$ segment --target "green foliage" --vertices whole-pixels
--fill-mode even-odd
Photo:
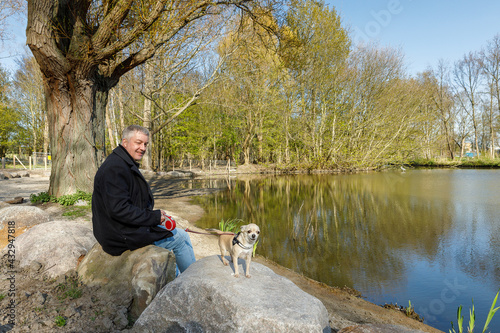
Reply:
[[[74,205],[77,201],[81,200],[89,202],[91,202],[92,197],[92,193],[87,193],[79,190],[75,193],[70,195],[64,195],[58,198],[57,201],[60,204],[64,206]]]
[[[236,232],[236,231],[238,228],[243,222],[243,220],[239,219],[232,219],[226,220],[222,219],[219,223],[219,230],[223,231],[224,232]]]
[[[11,106],[0,103],[0,157],[4,157],[7,151],[13,152],[18,150],[21,145],[26,143],[24,136],[26,133],[25,129],[19,124],[22,122],[16,109]]]
[[[0,293],[0,301],[4,299],[6,296],[6,295],[2,293],[1,295]]]
[[[8,73],[0,66],[0,157],[4,157],[7,152],[17,152],[29,146],[29,141],[30,135],[26,127],[26,122],[22,117],[22,113],[15,97],[12,97],[12,82],[10,82]]]
[[[60,315],[55,318],[55,322],[56,326],[61,327],[65,326],[66,324],[66,318]]]
[[[30,201],[33,203],[40,203],[53,202],[58,203],[64,206],[74,205],[77,201],[82,200],[90,203],[92,198],[92,194],[88,193],[78,190],[77,193],[72,194],[68,195],[64,195],[58,198],[50,195],[46,192],[42,192],[36,195],[32,194],[30,197]]]
[[[31,194],[30,197],[30,201],[33,203],[41,203],[54,202],[54,200],[55,198],[49,195],[48,192],[42,192],[38,194]]]
[[[481,333],[485,333],[488,328],[490,322],[497,311],[500,307],[495,308],[495,307],[500,291],[496,295],[489,310],[485,324]],[[457,326],[458,331],[456,331],[452,321],[451,324],[452,328],[448,331],[451,333],[463,333],[464,329],[463,324],[464,318],[462,314],[462,305],[460,305],[457,310]],[[467,331],[469,333],[474,333],[476,313],[475,312],[473,300],[472,301],[472,307],[469,311],[469,325]]]
[[[471,168],[496,168],[500,167],[500,159],[498,158],[494,159],[482,157],[478,158],[464,158],[451,160],[447,159],[438,159],[440,160],[432,159],[415,159],[407,163],[412,166],[431,167],[448,167]]]

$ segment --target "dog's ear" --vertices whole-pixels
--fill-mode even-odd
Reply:
[[[240,225],[240,230],[241,232],[245,232],[247,230],[248,226],[246,225],[242,225],[241,227]]]

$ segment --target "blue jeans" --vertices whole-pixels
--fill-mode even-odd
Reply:
[[[172,237],[168,237],[157,241],[152,244],[170,250],[175,254],[177,267],[178,271],[182,272],[187,269],[190,265],[196,261],[194,253],[192,244],[189,236],[185,230],[176,228],[172,231],[173,235]]]

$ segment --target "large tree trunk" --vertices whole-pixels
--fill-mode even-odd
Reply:
[[[105,156],[105,125],[104,118],[108,92],[107,89],[97,89],[99,85],[86,78],[76,78],[70,73],[66,77],[45,79],[45,90],[47,97],[47,103],[49,123],[50,142],[52,153],[52,164],[49,188],[49,194],[58,197],[62,195],[74,193],[78,190],[92,192],[93,179],[98,167],[102,162]]]
[[[146,62],[144,68],[144,73],[145,77],[144,82],[144,95],[145,95],[143,111],[143,126],[149,130],[150,132],[149,144],[146,148],[146,152],[143,157],[141,165],[143,169],[148,170],[152,170],[152,149],[153,143],[152,120],[152,96],[154,85],[154,67],[150,62]]]
[[[109,102],[106,106],[106,115],[105,119],[108,133],[108,137],[111,148],[112,149],[117,146],[115,139],[115,133],[114,135],[113,125],[114,121],[112,119],[112,111],[110,108]]]
[[[49,151],[49,140],[50,142],[49,132],[48,117],[46,111],[43,116],[44,121],[43,136],[43,151],[45,154],[46,158]]]

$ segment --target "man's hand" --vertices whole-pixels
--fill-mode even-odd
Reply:
[[[167,215],[165,211],[161,210],[161,223],[167,230],[171,231],[175,229],[176,227],[176,223],[174,219],[170,216]]]

